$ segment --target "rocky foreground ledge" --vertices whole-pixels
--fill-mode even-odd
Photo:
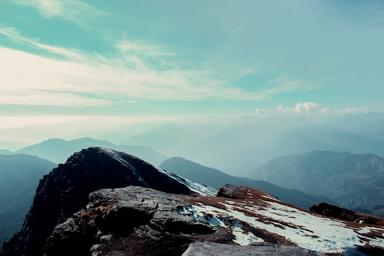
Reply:
[[[64,223],[57,226],[47,241],[44,250],[46,256],[82,255],[103,256],[138,255],[167,255],[171,256],[218,255],[340,255],[356,246],[367,249],[371,247],[384,247],[383,227],[375,226],[324,218],[284,204],[272,196],[250,188],[229,186],[219,190],[219,197],[175,195],[141,187],[130,186],[125,188],[100,190],[90,194],[90,202],[86,208],[76,213]]]

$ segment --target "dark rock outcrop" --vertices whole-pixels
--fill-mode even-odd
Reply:
[[[245,199],[249,198],[250,192],[250,188],[245,186],[236,186],[228,184],[227,184],[218,190],[217,196],[220,197],[234,199]],[[259,199],[264,200],[268,199],[277,200],[279,199],[268,194],[257,189],[252,188],[252,195],[253,199]]]
[[[353,211],[343,208],[325,203],[320,203],[322,204],[315,205],[310,208],[310,211],[321,215],[324,216],[341,220],[368,224],[375,225],[379,225],[383,226],[384,224],[384,219],[382,218],[376,217]]]
[[[42,254],[42,250],[45,240],[49,236],[56,225],[63,222],[73,214],[87,205],[89,193],[104,188],[118,188],[133,185],[153,188],[157,190],[178,194],[193,194],[188,187],[163,173],[151,165],[131,155],[107,149],[97,148],[89,148],[76,153],[68,159],[66,163],[59,166],[41,180],[36,193],[32,207],[24,223],[22,230],[4,245],[3,250],[4,255],[13,256],[37,256]]]
[[[261,256],[259,255],[268,256],[291,256],[293,255],[298,256],[323,255],[306,250],[296,246],[292,246],[272,245],[273,244],[266,245],[262,244],[255,246],[245,246],[222,244],[202,242],[197,242],[190,245],[186,251],[181,256],[219,256],[234,256],[232,255],[241,256]]]
[[[45,251],[45,256],[65,256],[69,255],[90,256],[134,255],[159,256],[180,256],[193,241],[208,241],[222,243],[231,243],[233,238],[231,233],[222,228],[215,228],[207,224],[196,221],[193,217],[180,214],[180,209],[187,207],[187,203],[183,201],[182,197],[146,188],[131,186],[126,188],[116,189],[106,189],[95,192],[90,195],[90,202],[86,209],[75,214],[64,223],[57,226],[47,241]]]

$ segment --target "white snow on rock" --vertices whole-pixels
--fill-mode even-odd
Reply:
[[[376,231],[381,232],[383,231],[383,229],[372,227],[362,227],[364,228],[360,228],[358,231],[357,229],[358,233],[363,234],[369,234]],[[384,237],[384,232],[382,235],[383,239]]]
[[[255,236],[254,234],[250,233],[251,232],[246,233],[239,227],[235,227],[232,232],[235,237],[235,238],[233,241],[238,244],[243,246],[247,246],[256,243],[264,242],[264,240]]]
[[[234,237],[234,242],[240,245],[245,246],[260,242],[264,242],[264,240],[260,238],[249,232],[245,232],[242,228],[241,224],[235,222],[231,225],[225,224],[222,217],[218,217],[221,215],[217,214],[215,207],[207,206],[201,207],[203,206],[192,206],[188,208],[185,208],[178,213],[185,215],[191,215],[197,221],[205,223],[214,226],[218,227],[218,226],[226,228],[231,230]],[[215,214],[204,214],[207,212],[213,213]]]
[[[371,238],[364,235],[369,233],[373,229],[384,231],[384,229],[368,227],[362,229],[350,227],[341,221],[320,217],[298,209],[274,202],[266,201],[267,206],[250,205],[249,203],[242,205],[239,201],[235,205],[232,200],[230,203],[222,203],[227,209],[223,209],[212,206],[200,204],[192,206],[190,210],[195,215],[197,220],[202,219],[208,215],[220,220],[231,218],[232,219],[247,223],[251,226],[257,229],[261,229],[274,234],[277,234],[305,249],[322,253],[341,253],[347,248],[365,245],[367,240],[372,245],[380,247],[384,247],[384,239],[380,238]],[[254,242],[259,242],[263,240],[249,233],[245,233],[240,227],[230,227],[235,237],[234,242],[243,245],[248,245]],[[238,209],[244,209],[255,214],[254,217]]]
[[[184,184],[185,185],[192,191],[196,193],[201,195],[216,196],[216,195],[218,191],[215,189],[211,187],[199,184],[199,183],[192,182],[192,181],[188,179],[175,174],[167,171],[160,168],[157,168],[158,171],[163,173],[174,179],[180,183]]]

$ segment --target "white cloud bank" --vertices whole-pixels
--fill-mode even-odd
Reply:
[[[366,107],[348,107],[346,108],[342,111],[340,112],[347,114],[364,113],[368,113],[370,112],[368,108]]]
[[[320,113],[324,114],[330,112],[330,108],[326,107],[314,102],[302,102],[296,104],[292,107],[287,107],[280,105],[277,107],[277,111],[281,113],[298,113],[296,114],[305,113]]]
[[[285,106],[281,105],[277,106],[276,110],[278,113],[295,114],[367,114],[372,112],[366,107],[350,107],[338,109],[332,109],[326,106],[322,105],[318,103],[307,101],[309,102],[304,102],[296,103],[295,105],[291,106]]]

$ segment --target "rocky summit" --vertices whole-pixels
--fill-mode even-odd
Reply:
[[[132,255],[159,256],[232,255],[384,255],[384,231],[383,218],[358,218],[361,214],[328,205],[314,206],[311,212],[290,205],[269,194],[249,187],[227,185],[216,191],[155,167],[133,156],[107,149],[97,148],[89,148],[73,155],[66,163],[55,169],[41,181],[30,212],[21,231],[4,247],[3,256],[128,256]]]
[[[54,169],[40,181],[31,209],[25,220],[22,230],[12,238],[9,242],[5,244],[3,250],[6,255],[23,255],[30,256],[41,255],[42,250],[45,240],[49,236],[56,225],[63,222],[73,214],[87,205],[89,193],[104,188],[119,188],[131,185],[154,188],[156,190],[179,194],[190,194],[194,193],[185,185],[144,161],[131,155],[104,148],[88,148],[74,154],[63,164]]]

